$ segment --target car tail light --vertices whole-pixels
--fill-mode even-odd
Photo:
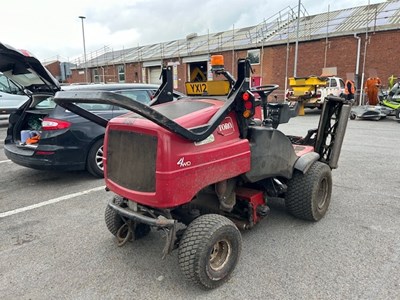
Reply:
[[[67,121],[50,118],[44,118],[42,122],[42,129],[43,131],[58,130],[69,128],[71,125],[71,123]]]

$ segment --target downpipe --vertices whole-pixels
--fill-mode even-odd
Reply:
[[[357,33],[354,33],[354,38],[358,39],[357,40],[357,55],[356,59],[355,78],[355,86],[357,90],[359,87],[360,93],[359,97],[361,97],[362,91],[362,86],[360,85],[359,74],[360,57],[361,49],[361,37],[357,36]],[[362,84],[362,81],[361,82]]]

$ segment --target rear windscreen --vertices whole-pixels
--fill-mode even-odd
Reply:
[[[37,109],[51,109],[55,108],[56,104],[54,101],[53,96],[45,95],[34,95],[33,98],[34,108]]]

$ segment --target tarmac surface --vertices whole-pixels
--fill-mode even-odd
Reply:
[[[333,170],[333,188],[331,204],[326,216],[316,224],[292,218],[280,205],[272,207],[271,214],[251,230],[242,232],[243,242],[242,255],[231,279],[217,290],[205,291],[187,282],[180,271],[176,251],[162,261],[163,234],[154,230],[144,239],[118,247],[104,224],[104,210],[111,194],[104,191],[104,180],[93,178],[85,172],[47,172],[29,169],[14,164],[5,157],[3,150],[6,127],[0,127],[0,294],[3,299],[253,299],[400,299],[400,179],[399,175],[400,123],[389,117],[379,121],[349,120],[338,169]],[[287,134],[305,135],[308,129],[317,127],[319,115],[315,110],[291,120],[279,128]]]

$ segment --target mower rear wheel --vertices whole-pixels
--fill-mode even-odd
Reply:
[[[400,109],[397,109],[395,112],[395,117],[399,122],[400,118]]]
[[[105,212],[105,222],[108,229],[114,236],[117,236],[118,232],[120,229],[125,223],[121,216],[114,210],[107,205]],[[135,229],[135,240],[136,240],[145,236],[148,235],[151,230],[150,226],[146,224],[141,223],[137,223]],[[118,196],[114,196],[114,203],[118,205],[122,205],[123,201],[122,197]],[[127,231],[124,233],[127,234]]]
[[[312,221],[319,221],[326,213],[330,203],[332,188],[331,168],[326,164],[318,161],[315,161],[306,174],[295,170],[293,177],[288,181],[288,187],[285,199],[285,204],[288,211],[294,216],[301,219]]]
[[[195,219],[186,229],[180,242],[178,258],[181,270],[188,280],[205,288],[210,289],[218,287],[229,279],[239,259],[242,243],[241,235],[238,229],[232,221],[223,216],[216,214],[206,214]]]

